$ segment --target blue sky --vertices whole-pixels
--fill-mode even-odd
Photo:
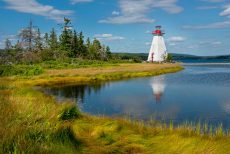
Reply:
[[[27,26],[30,19],[32,19],[35,25],[39,27],[43,33],[48,32],[54,27],[59,34],[61,29],[59,25],[62,21],[63,17],[67,17],[71,18],[75,29],[78,31],[83,31],[86,37],[97,38],[101,40],[106,45],[110,45],[112,52],[119,52],[148,53],[152,36],[150,32],[154,29],[155,25],[162,25],[166,33],[165,38],[168,52],[201,55],[217,55],[230,54],[230,0],[142,0],[47,0],[0,0],[0,47],[4,48],[4,40],[8,38],[14,41],[19,30]]]

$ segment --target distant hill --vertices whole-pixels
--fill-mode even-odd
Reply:
[[[192,60],[193,62],[193,60],[197,61],[210,60],[229,60],[230,62],[230,55],[211,56],[198,56],[186,54],[171,53],[172,57],[173,55],[173,60],[177,61],[181,61],[182,62]],[[122,59],[128,60],[129,59],[138,59],[143,61],[147,59],[148,57],[148,53],[114,53],[112,54],[118,56]]]

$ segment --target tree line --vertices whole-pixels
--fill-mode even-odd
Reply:
[[[66,57],[69,58],[78,58],[96,60],[108,60],[111,56],[111,52],[109,47],[101,44],[101,42],[95,38],[91,43],[90,38],[85,39],[83,33],[84,32],[77,32],[73,27],[70,19],[64,17],[64,22],[61,28],[61,34],[58,36],[54,28],[48,33],[42,34],[39,28],[35,27],[31,20],[28,27],[24,28],[20,31],[18,36],[19,38],[17,42],[13,46],[11,41],[8,39],[5,40],[5,51],[8,53],[3,56],[5,60],[10,57],[14,56],[15,60],[25,60],[33,62],[34,61],[48,60]]]

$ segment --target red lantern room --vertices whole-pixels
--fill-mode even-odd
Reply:
[[[163,36],[165,33],[161,30],[161,26],[156,26],[156,30],[151,33],[154,35],[159,36]]]

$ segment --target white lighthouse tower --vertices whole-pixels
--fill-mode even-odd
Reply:
[[[165,44],[165,42],[163,36],[165,33],[161,31],[161,26],[156,26],[156,30],[151,33],[154,35],[150,50],[148,58],[148,60],[146,61],[151,62],[161,62],[165,61],[165,60],[167,56],[167,50]]]

